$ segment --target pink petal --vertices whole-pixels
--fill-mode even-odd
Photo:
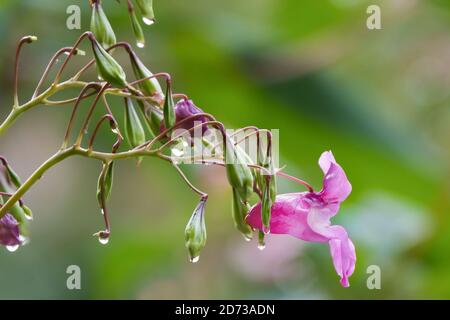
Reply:
[[[291,193],[278,195],[275,202],[272,207],[270,226],[270,232],[274,234],[287,234],[306,241],[325,242],[329,240],[323,237],[312,230],[307,222],[308,214],[311,204],[310,193]],[[247,223],[254,228],[262,230],[261,211],[261,202],[253,206],[246,218]]]
[[[355,268],[356,258],[355,248],[346,231],[342,226],[336,225],[331,225],[331,222],[325,217],[329,214],[325,211],[316,209],[312,209],[308,221],[312,230],[329,239],[330,250],[334,266],[336,271],[341,278],[341,284],[345,287],[349,286],[348,278],[353,274]]]
[[[347,178],[345,173],[341,166],[336,162],[334,157],[331,151],[327,151],[322,154],[319,160],[319,165],[324,173],[323,188],[320,193],[322,199],[326,202],[341,202],[345,200],[351,192],[352,187],[350,183]]]

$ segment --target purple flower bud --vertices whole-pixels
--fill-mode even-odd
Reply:
[[[183,99],[176,103],[174,107],[176,118],[176,124],[177,124],[185,119],[194,115],[204,113],[204,111],[197,107],[191,100],[187,100]],[[176,127],[176,129],[183,129],[188,130],[201,123],[209,121],[208,117],[204,116],[199,116],[197,117],[182,123],[181,125]],[[160,129],[160,133],[167,129],[162,121]],[[206,125],[202,129],[202,134],[207,130]],[[195,133],[193,132],[190,134],[192,135]]]
[[[0,244],[6,246],[14,246],[22,244],[22,242],[20,239],[19,224],[15,218],[11,214],[7,214],[0,219]]]

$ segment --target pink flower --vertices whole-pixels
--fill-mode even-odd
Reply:
[[[305,241],[316,242],[329,242],[331,254],[336,271],[341,278],[341,284],[345,287],[349,286],[348,279],[354,271],[356,259],[355,248],[346,231],[341,225],[331,225],[330,219],[337,214],[341,202],[347,198],[352,188],[341,166],[337,164],[331,151],[323,153],[319,160],[319,165],[324,173],[323,188],[320,192],[308,192],[284,194],[278,196],[271,210],[270,232],[276,234],[288,234]],[[261,210],[261,202],[252,207],[246,219],[249,225],[262,231]]]

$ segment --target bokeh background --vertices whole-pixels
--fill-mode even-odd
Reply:
[[[306,243],[286,236],[269,236],[265,251],[259,251],[255,242],[246,243],[234,228],[231,217],[231,193],[221,168],[186,166],[187,175],[211,195],[207,207],[208,242],[198,264],[189,263],[184,244],[184,228],[198,200],[167,163],[153,159],[146,160],[138,169],[132,160],[118,162],[110,207],[113,233],[109,245],[100,245],[92,234],[103,227],[95,193],[100,164],[92,160],[77,158],[69,159],[50,171],[28,193],[25,200],[35,213],[31,243],[13,253],[0,249],[0,298],[44,298],[217,299],[242,298],[307,299],[358,298],[363,299],[450,298],[450,2],[446,0],[225,0],[156,1],[155,6],[158,23],[145,29],[147,47],[137,51],[153,72],[166,71],[173,75],[176,91],[188,93],[198,106],[213,114],[231,128],[253,125],[280,130],[281,164],[287,164],[286,172],[299,176],[320,189],[322,176],[317,160],[322,151],[331,149],[346,171],[354,190],[333,221],[347,228],[357,248],[357,266],[348,289],[341,288],[333,268],[327,245]],[[81,32],[89,28],[90,12],[87,1],[61,0],[1,0],[0,5],[0,34],[2,45],[0,52],[0,117],[5,117],[12,104],[12,65],[16,41],[23,35],[34,34],[40,39],[23,50],[20,79],[20,97],[24,102],[33,91],[47,61],[58,48],[72,45]],[[59,147],[71,107],[41,107],[24,114],[0,141],[1,154],[7,157],[21,177],[27,177]],[[125,3],[105,0],[103,5],[120,40],[133,40]],[[371,4],[379,4],[382,11],[382,30],[369,31],[366,27],[366,7]],[[66,267],[79,264],[82,272],[82,290],[69,291],[66,287]],[[66,8],[72,4],[80,5],[82,12],[82,30],[68,30]],[[371,264],[381,267],[382,290],[367,290],[367,270]],[[300,191],[301,186],[280,179],[280,192]],[[107,150],[112,141],[105,131],[97,148]],[[67,72],[73,71],[88,59],[76,57]],[[116,113],[122,113],[121,101],[110,99]],[[125,56],[118,51],[117,58],[125,64]]]

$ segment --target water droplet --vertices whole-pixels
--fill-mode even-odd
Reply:
[[[105,237],[99,236],[98,238],[100,243],[103,245],[104,245],[108,244],[109,240],[109,237]]]
[[[12,245],[10,246],[6,246],[6,249],[10,252],[15,252],[19,247],[19,245]]]
[[[151,25],[155,23],[154,19],[149,19],[145,17],[142,18],[142,19],[145,24],[150,26]]]
[[[104,79],[100,76],[97,77],[99,81],[103,81]]]
[[[258,249],[262,251],[263,250],[265,249],[266,245],[264,243],[260,243],[259,245],[258,243]]]
[[[184,155],[184,151],[183,149],[173,148],[172,149],[172,155],[176,157],[182,157]]]
[[[97,236],[100,243],[104,245],[108,244],[110,236],[110,233],[107,231],[100,231],[96,233],[95,232],[94,236]]]
[[[270,229],[265,227],[264,226],[263,230],[264,228],[263,233],[266,235],[270,234]]]
[[[25,214],[25,218],[30,221],[34,220],[33,219],[33,217],[34,216],[30,215]]]
[[[252,239],[253,238],[245,235],[243,235],[245,241],[250,242]]]
[[[193,263],[197,263],[199,260],[200,256],[198,256],[190,258],[190,262]]]
[[[29,238],[22,235],[19,235],[19,240],[23,246],[24,245],[27,244],[29,242]]]
[[[140,41],[137,42],[137,47],[140,48],[144,48],[145,47],[145,43]]]

